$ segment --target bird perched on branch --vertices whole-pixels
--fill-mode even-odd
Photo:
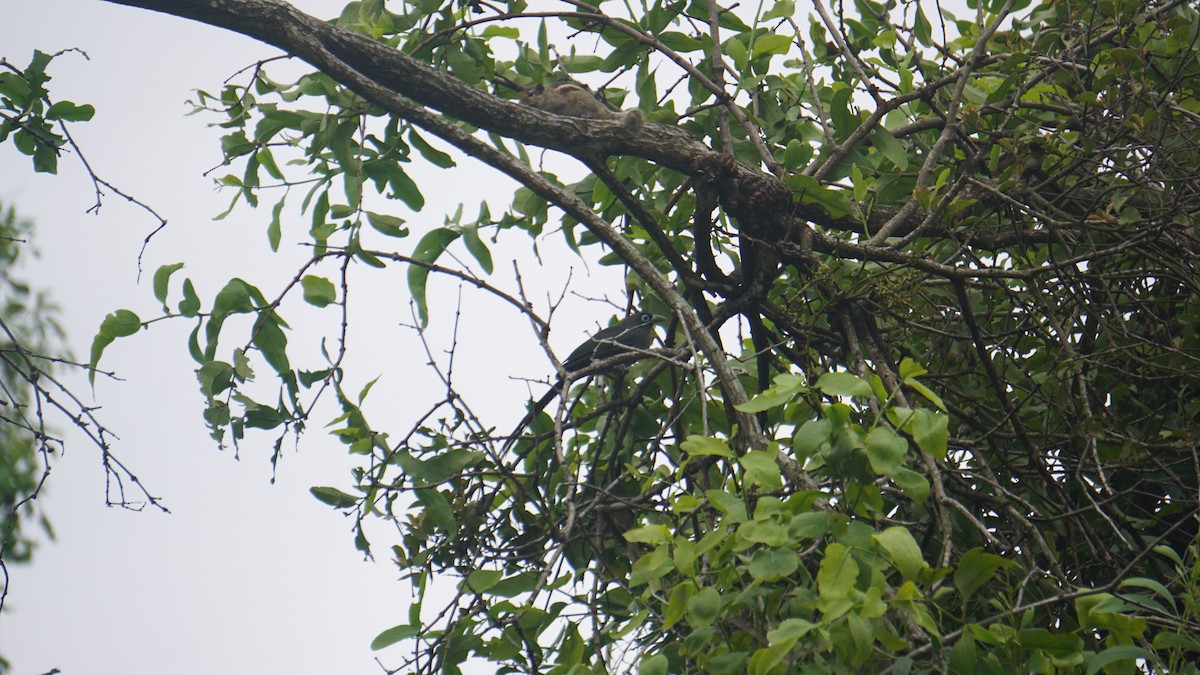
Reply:
[[[653,342],[655,336],[654,327],[658,317],[649,313],[632,313],[613,326],[600,330],[582,343],[562,362],[563,369],[569,373],[579,372],[596,363],[623,353],[647,350]]]
[[[521,421],[505,445],[506,449],[511,446],[525,428],[562,390],[566,379],[586,370],[594,365],[623,354],[643,352],[651,346],[655,337],[654,326],[661,317],[645,312],[635,312],[627,316],[616,324],[595,333],[576,348],[561,364],[566,376],[560,377],[554,386],[540,398]]]

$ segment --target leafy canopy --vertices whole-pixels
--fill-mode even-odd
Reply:
[[[417,590],[409,615],[374,639],[407,672],[457,671],[470,658],[513,672],[881,672],[1132,672],[1140,668],[1195,672],[1196,448],[1200,398],[1198,274],[1199,17],[1192,3],[1072,0],[971,2],[963,17],[931,3],[859,0],[802,16],[790,0],[732,9],[714,3],[529,7],[525,3],[351,2],[332,24],[250,0],[237,7],[196,1],[129,2],[243,31],[307,60],[320,71],[279,83],[267,63],[196,102],[220,115],[233,204],[272,203],[266,236],[277,247],[285,228],[306,227],[313,254],[289,287],[268,293],[237,277],[209,298],[168,265],[154,279],[165,317],[195,323],[188,348],[196,362],[213,438],[238,443],[251,428],[275,433],[275,448],[306,425],[316,400],[332,394],[340,409],[331,430],[362,462],[350,486],[313,488],[314,497],[355,516],[360,550],[373,550],[362,523],[381,518],[398,528],[388,550]],[[335,336],[350,319],[349,268],[404,265],[422,323],[429,318],[428,279],[445,274],[525,313],[542,329],[545,310],[493,281],[495,242],[523,237],[543,252],[564,247],[628,268],[628,290],[653,312],[675,317],[658,357],[577,384],[508,444],[509,420],[482,419],[452,387],[409,429],[369,419],[362,376],[343,368],[346,344],[336,340],[320,355],[298,352],[288,340],[287,303],[303,301],[328,313]],[[421,210],[437,178],[425,166],[477,160],[521,182],[508,207],[453,213],[442,227],[417,229],[396,213]],[[522,88],[567,76],[586,81],[611,103],[642,110],[644,126],[564,118],[512,105]],[[91,361],[147,321],[124,309],[102,326]],[[560,178],[529,153],[531,145],[555,149],[578,180]],[[267,398],[250,383],[265,368],[279,383]],[[307,223],[284,218],[284,202],[298,199]],[[449,602],[432,592],[446,578],[458,580]]]

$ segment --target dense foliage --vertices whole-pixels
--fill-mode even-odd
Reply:
[[[18,219],[14,208],[0,209],[0,303],[0,396],[4,409],[0,414],[0,572],[5,562],[27,562],[30,558],[34,543],[22,524],[31,519],[48,528],[48,523],[33,501],[44,478],[46,466],[43,456],[58,450],[57,439],[49,437],[43,399],[36,380],[45,374],[48,378],[52,362],[46,357],[61,351],[61,333],[56,320],[56,310],[43,294],[22,280],[19,269],[26,255],[32,228],[29,222]],[[5,575],[0,581],[0,604],[7,584]]]
[[[280,195],[302,194],[314,256],[288,288],[265,292],[236,277],[210,301],[164,266],[153,284],[168,316],[196,322],[191,342],[215,439],[239,442],[250,429],[274,430],[277,445],[304,427],[314,399],[332,391],[342,409],[333,431],[363,461],[353,486],[314,488],[314,495],[357,518],[393,521],[399,534],[386,544],[418,592],[407,618],[375,639],[403,672],[456,672],[467,659],[491,660],[509,672],[849,672],[1195,671],[1200,650],[1196,576],[1200,400],[1200,51],[1200,12],[1188,1],[990,0],[957,17],[934,3],[855,0],[802,17],[790,0],[750,7],[673,1],[631,6],[352,2],[334,22],[316,21],[278,2],[121,1],[245,32],[319,68],[293,83],[272,80],[270,62],[197,102],[221,114],[235,200],[273,200],[272,243],[289,227]],[[482,419],[450,385],[411,429],[367,418],[338,341],[321,356],[289,350],[283,302],[293,294],[329,312],[335,335],[348,320],[350,267],[404,264],[423,320],[429,274],[446,274],[479,287],[547,329],[544,289],[514,292],[492,282],[492,243],[524,235],[544,250],[567,245],[624,267],[637,304],[672,319],[659,354],[606,377],[585,378],[511,443],[511,420]],[[433,181],[418,171],[417,156],[435,165],[477,160],[521,182],[509,208],[415,233],[380,200],[419,210]],[[642,110],[644,126],[560,117],[513,104],[522,89],[569,75],[606,91],[609,101]],[[529,145],[555,149],[588,174],[568,184],[529,157]],[[123,309],[102,327],[91,360],[146,321]],[[249,380],[265,367],[279,376],[279,398],[257,395]],[[460,580],[449,603],[429,590],[447,577]],[[378,551],[360,528],[358,547]]]

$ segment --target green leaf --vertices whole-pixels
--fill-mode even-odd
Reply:
[[[306,275],[301,280],[304,300],[315,307],[323,307],[336,302],[336,289],[333,283],[325,278],[312,275]]]
[[[874,630],[870,622],[858,614],[853,612],[846,615],[846,622],[854,648],[854,661],[865,660],[869,656],[871,647],[874,641]]]
[[[668,547],[663,546],[652,549],[647,553],[638,558],[632,569],[629,582],[631,586],[638,586],[660,578],[672,571],[674,567],[669,555]]]
[[[901,142],[897,140],[885,129],[877,126],[871,133],[871,141],[875,148],[901,172],[908,168],[908,150]]]
[[[851,182],[855,200],[859,202],[865,202],[869,188],[874,181],[865,177],[857,163],[851,165]]]
[[[1157,650],[1162,649],[1180,648],[1195,652],[1200,650],[1200,641],[1195,636],[1182,634],[1174,632],[1165,631],[1156,634],[1152,642],[1152,647]]]
[[[952,672],[961,673],[977,672],[977,666],[978,652],[973,634],[969,630],[965,630],[949,652],[949,664]]]
[[[671,505],[672,511],[677,514],[683,514],[690,513],[700,506],[702,502],[698,498],[693,495],[687,494],[682,494],[675,498]]]
[[[406,221],[399,217],[367,211],[366,213],[368,222],[373,229],[387,236],[397,238],[403,238],[408,236],[409,232],[405,225]]]
[[[923,450],[936,459],[944,460],[948,451],[948,425],[949,419],[948,415],[924,409],[920,409],[915,411],[911,427],[911,432],[914,439]]]
[[[412,255],[413,259],[430,264],[434,264],[451,242],[458,238],[459,233],[451,229],[445,228],[437,228],[425,234],[417,245]],[[426,299],[426,286],[430,269],[418,264],[411,264],[408,271],[408,280],[410,291],[417,306],[419,319],[422,326],[428,325],[428,309]]]
[[[424,507],[425,512],[439,528],[452,535],[457,533],[458,526],[450,503],[444,493],[432,488],[420,488],[413,491],[417,499]]]
[[[671,540],[671,534],[668,528],[663,525],[657,525],[651,524],[632,529],[624,533],[624,538],[628,541],[638,543],[644,543],[653,546],[660,546],[668,544]]]
[[[1044,650],[1055,656],[1063,656],[1075,654],[1082,650],[1083,642],[1078,636],[1070,633],[1054,633],[1048,630],[1040,628],[1027,628],[1019,631],[1018,640],[1021,646],[1033,650]]]
[[[864,618],[871,619],[882,617],[886,613],[888,608],[887,603],[882,600],[882,592],[879,587],[873,586],[867,589],[863,595],[861,601],[861,606],[858,613]]]
[[[189,337],[187,342],[189,355],[198,363],[204,363],[205,359],[199,345],[198,337],[202,325],[198,323],[189,334]]]
[[[785,653],[781,649],[770,647],[764,647],[756,650],[751,656],[746,667],[746,675],[774,675],[780,672],[779,668],[782,663]]]
[[[408,137],[410,142],[424,158],[432,164],[441,168],[450,168],[456,166],[454,159],[448,154],[434,148],[418,133],[415,127],[410,127]],[[504,30],[500,27],[494,26],[490,28]]]
[[[800,539],[815,539],[828,533],[834,522],[834,514],[826,512],[808,512],[795,515],[789,523],[788,531],[790,536]]]
[[[359,153],[360,148],[354,139],[360,130],[359,117],[352,117],[348,119],[343,119],[334,129],[330,140],[329,147],[340,166],[340,170],[343,175],[352,175],[358,173],[361,157]]]
[[[94,116],[95,112],[95,107],[89,104],[79,105],[69,101],[60,101],[55,103],[46,111],[45,116],[47,120],[59,120],[71,122],[79,122],[91,120]]]
[[[426,202],[416,183],[397,165],[394,171],[389,173],[388,185],[392,188],[394,197],[398,198],[409,208],[414,211],[420,211]]]
[[[795,551],[784,548],[762,549],[754,554],[749,565],[748,570],[753,578],[759,581],[774,582],[790,575],[799,568],[799,559]]]
[[[638,675],[667,675],[669,672],[669,662],[666,656],[658,653],[653,655],[643,656],[638,666]]]
[[[412,464],[404,467],[417,485],[422,486],[440,483],[459,474],[463,469],[476,463],[485,456],[482,451],[472,450],[462,447],[445,451],[422,461],[414,460]]]
[[[721,606],[721,597],[717,590],[711,587],[705,587],[687,600],[687,612],[689,623],[693,628],[711,625],[719,617]]]
[[[501,580],[491,587],[491,594],[496,596],[505,597],[513,597],[530,591],[537,585],[538,579],[538,575],[527,572],[523,572]]]
[[[793,437],[793,449],[799,455],[810,455],[831,437],[833,426],[832,421],[828,419],[819,419],[806,421],[795,433]]]
[[[481,32],[479,36],[486,37],[503,37],[507,40],[516,40],[516,38],[521,37],[521,29],[513,28],[506,28],[506,26],[490,25]]]
[[[770,10],[763,14],[761,18],[762,21],[768,21],[779,18],[785,19],[790,18],[795,14],[795,5],[793,0],[781,0],[773,5]]]
[[[825,555],[821,562],[817,576],[818,587],[821,600],[826,601],[847,598],[858,576],[858,565],[850,555],[848,550],[844,545],[835,542],[829,544],[825,550]]]
[[[817,204],[823,207],[832,218],[840,218],[850,213],[852,209],[849,198],[850,194],[847,190],[829,188],[819,183],[812,177],[798,174],[791,174],[784,178],[784,182],[795,190],[800,197],[800,202],[804,204]]]
[[[821,376],[816,383],[817,388],[829,396],[857,396],[866,397],[871,396],[873,392],[869,383],[854,374],[842,372],[830,372]]]
[[[1001,567],[1016,567],[1015,563],[999,556],[985,552],[977,547],[965,552],[954,573],[954,582],[965,602],[981,587],[989,581]]]
[[[861,122],[860,118],[851,108],[853,96],[855,92],[854,88],[841,83],[836,83],[829,103],[828,110],[834,129],[835,138],[839,141],[845,140],[857,129]]]
[[[738,530],[738,534],[747,541],[773,547],[783,546],[789,541],[787,528],[780,524],[769,520],[754,520],[743,523]]]
[[[358,503],[358,497],[346,493],[336,488],[330,487],[312,487],[309,492],[318,500],[333,507],[341,509],[352,507]]]
[[[225,362],[212,360],[203,363],[197,371],[197,378],[200,383],[202,392],[208,399],[212,399],[226,390],[231,386],[236,372],[233,366]]]
[[[55,174],[57,173],[58,150],[56,146],[37,141],[33,150],[33,164],[35,171],[40,173]],[[18,132],[19,135],[24,132]]]
[[[1080,627],[1104,631],[1109,634],[1109,644],[1122,644],[1143,636],[1147,625],[1146,618],[1134,615],[1148,609],[1165,614],[1172,611],[1153,599],[1140,594],[1116,596],[1102,593],[1076,598],[1075,607]]]
[[[667,31],[662,33],[657,36],[662,43],[674,51],[679,53],[683,53],[700,50],[704,43],[684,33]]]
[[[254,307],[252,296],[252,287],[239,279],[231,279],[221,291],[219,291],[214,301],[213,314],[246,313],[252,311]]]
[[[902,489],[907,497],[917,503],[923,503],[928,497],[931,487],[927,478],[920,473],[906,467],[900,467],[889,476],[893,483]]]
[[[715,675],[734,675],[740,673],[745,672],[745,664],[748,656],[747,652],[741,651],[733,651],[713,655],[707,659],[706,671]]]
[[[1159,545],[1152,548],[1153,551],[1158,554],[1169,559],[1177,565],[1183,565],[1183,562],[1178,553],[1167,545]]]
[[[361,552],[367,557],[371,557],[370,543],[360,523],[355,526],[355,535],[354,539],[355,549]],[[278,444],[282,442],[282,436],[277,441],[276,449]]]
[[[734,63],[734,70],[743,70],[747,69],[747,63],[748,55],[746,47],[743,43],[743,39],[735,36],[725,42],[724,47],[725,56],[731,59]]]
[[[290,364],[287,352],[287,339],[274,312],[258,316],[253,332],[253,344],[262,354],[264,358],[276,373],[283,375],[290,372]]]
[[[162,305],[163,311],[167,311],[167,294],[170,283],[170,275],[172,275],[184,267],[184,263],[173,263],[175,264],[163,265],[154,272],[154,296]]]
[[[503,572],[498,570],[473,570],[467,577],[466,582],[469,588],[477,592],[484,592],[494,587],[503,577]]]
[[[234,398],[243,404],[245,408],[243,419],[246,428],[267,429],[273,429],[290,420],[292,416],[285,410],[257,403],[240,394],[235,394]]]
[[[768,631],[767,638],[769,645],[789,651],[796,642],[818,626],[818,625],[803,619],[791,618],[783,621],[773,630]]]
[[[738,411],[756,413],[786,404],[795,398],[799,394],[808,390],[805,378],[790,374],[781,374],[775,378],[771,387],[758,394],[746,403],[735,406]]]
[[[278,251],[282,236],[282,224],[281,215],[285,202],[282,198],[272,207],[272,217],[267,229],[268,243],[273,253]]]
[[[682,537],[675,537],[673,540],[673,553],[672,557],[677,570],[686,576],[693,576],[695,572],[695,564],[697,556],[695,543],[689,539]]]
[[[728,516],[728,522],[733,523],[741,522],[747,520],[747,513],[745,504],[739,497],[724,491],[714,489],[705,491],[705,495],[714,506]]]
[[[908,357],[904,357],[898,366],[899,374],[902,378],[915,378],[927,374],[928,370],[924,368],[921,364]]]
[[[1123,225],[1132,225],[1143,220],[1143,217],[1137,208],[1130,206],[1128,206],[1121,210],[1118,216],[1118,224]]]
[[[1143,648],[1131,645],[1116,645],[1105,649],[1086,661],[1086,675],[1093,675],[1109,664],[1122,661],[1130,661],[1130,667],[1134,666],[1138,660],[1146,661],[1148,664],[1156,662],[1155,654]],[[1138,672],[1135,668],[1128,672]]]
[[[932,26],[919,4],[916,4],[916,12],[913,23],[913,33],[921,44],[928,47],[932,45]]]
[[[775,490],[782,487],[782,478],[781,471],[773,454],[763,451],[750,451],[740,458],[739,462],[745,471],[745,478],[753,484],[769,490]]]
[[[242,347],[234,350],[233,354],[234,358],[234,369],[236,377],[242,381],[248,381],[253,379],[253,373],[246,352]]]
[[[214,357],[220,333],[224,320],[230,315],[236,313],[247,313],[253,311],[254,307],[251,288],[244,281],[235,278],[230,280],[217,294],[214,300],[213,307],[206,329],[207,346],[206,355],[210,358]],[[256,289],[252,292],[257,293]]]
[[[891,428],[884,426],[877,426],[869,432],[865,441],[868,458],[873,471],[878,475],[890,475],[898,469],[903,462],[908,450],[908,442]]]
[[[936,638],[940,637],[939,626],[930,613],[920,591],[912,581],[904,581],[895,593],[893,606],[907,614],[920,626]]]
[[[791,42],[792,38],[788,35],[780,33],[771,33],[758,38],[753,45],[752,58],[756,58],[766,54],[777,55],[787,53],[791,47]]]
[[[907,378],[902,382],[906,385],[919,393],[928,400],[934,404],[937,408],[943,412],[948,411],[942,398],[917,379],[913,378]]]
[[[478,226],[471,224],[463,227],[463,240],[468,250],[481,266],[486,274],[490,275],[493,271],[493,261],[489,250],[480,238],[478,232]]]
[[[420,627],[411,625],[404,624],[393,627],[382,632],[371,642],[370,647],[373,650],[379,650],[407,639],[415,637],[420,634]]]
[[[383,269],[387,267],[386,263],[370,252],[365,250],[360,247],[354,246],[354,255],[355,259],[359,260],[376,269]]]
[[[888,558],[907,580],[914,580],[919,573],[927,566],[922,556],[919,545],[908,529],[902,526],[893,526],[878,534],[873,535],[873,539],[885,550]]]
[[[199,312],[202,305],[200,300],[190,279],[185,279],[183,286],[183,298],[180,302],[178,307],[180,314],[191,317],[196,316]]]
[[[12,99],[16,102],[24,103],[29,101],[33,94],[29,81],[17,73],[9,72],[0,72],[0,94],[8,97]]]
[[[790,401],[793,397],[790,393],[772,392],[768,390],[755,396],[745,403],[734,406],[736,410],[748,413],[755,413],[760,412],[784,405]]]
[[[132,335],[140,329],[142,324],[138,315],[129,310],[121,309],[107,315],[103,321],[98,332],[93,340],[89,365],[89,383],[94,386],[95,370],[104,351],[115,339]]]
[[[726,443],[722,440],[714,438],[696,435],[692,435],[680,444],[681,448],[690,455],[697,456],[711,455],[732,458],[734,455]]]
[[[1144,588],[1152,591],[1171,605],[1172,610],[1177,610],[1175,598],[1169,590],[1160,582],[1154,579],[1142,577],[1134,577],[1123,580],[1118,586],[1118,588],[1125,588],[1129,587]]]
[[[272,178],[282,181],[285,180],[285,176],[279,168],[275,160],[273,155],[268,148],[260,148],[255,154],[255,158],[262,166]],[[282,198],[276,205],[277,210],[284,202]]]
[[[663,628],[668,629],[675,624],[683,617],[688,600],[694,595],[696,588],[692,582],[675,585],[670,594],[666,611],[663,618]]]

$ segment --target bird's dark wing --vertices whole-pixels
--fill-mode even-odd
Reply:
[[[580,344],[562,363],[564,370],[570,373],[578,372],[599,361],[633,350],[643,350],[650,347],[654,339],[654,324],[657,317],[647,313],[633,313],[612,326],[599,331]],[[505,443],[503,448],[506,452],[513,445],[529,423],[561,392],[564,382],[561,378],[528,412]]]
[[[574,350],[563,362],[564,369],[569,372],[576,372],[585,368],[594,363],[628,351],[646,349],[652,344],[654,337],[654,315],[643,313],[634,313],[612,326],[599,331]]]

